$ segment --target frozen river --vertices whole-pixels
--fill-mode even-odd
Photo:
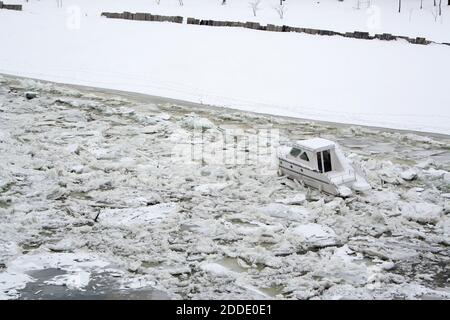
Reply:
[[[85,88],[0,76],[0,299],[104,298],[113,299],[240,299],[382,299],[448,299],[450,295],[450,137],[301,120],[222,109],[125,93]],[[275,150],[278,145],[318,135],[339,142],[349,158],[365,172],[373,188],[372,192],[343,199],[320,194],[276,174]]]

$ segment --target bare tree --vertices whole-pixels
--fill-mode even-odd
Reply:
[[[422,11],[423,7],[423,0],[421,0],[420,3],[420,8]]]
[[[56,0],[57,6],[58,8],[62,8],[63,6],[63,0]]]
[[[437,7],[432,7],[434,8],[430,9],[430,11],[434,18],[434,19],[436,23],[439,16],[439,11]]]
[[[156,0],[156,3],[159,5],[161,1],[162,0]]]
[[[284,18],[284,15],[286,11],[286,6],[285,6],[282,4],[279,5],[275,6],[274,5],[274,9],[278,14],[281,20],[282,19]]]
[[[398,11],[400,14],[401,10],[401,4],[402,4],[401,0],[399,0],[399,7]]]
[[[253,13],[253,14],[256,18],[256,14],[259,9],[260,9],[259,6],[261,2],[261,0],[253,0],[255,1],[251,1],[249,4],[252,9]]]
[[[439,0],[439,16],[443,15],[442,14],[442,0]]]
[[[226,0],[222,0],[222,5],[226,5]]]

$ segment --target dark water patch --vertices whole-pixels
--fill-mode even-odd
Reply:
[[[448,259],[441,261],[433,261],[423,258],[419,261],[413,262],[404,261],[397,264],[396,268],[392,270],[392,272],[406,277],[414,281],[419,280],[423,284],[430,287],[435,288],[448,288],[450,284],[450,260]]]
[[[36,279],[36,281],[28,283],[25,288],[19,291],[21,295],[19,300],[60,300],[64,299],[79,300],[158,300],[171,299],[166,293],[149,287],[137,289],[122,289],[119,282],[114,274],[107,272],[95,272],[91,273],[89,282],[82,290],[69,288],[65,285],[58,285],[46,283],[55,277],[67,274],[64,270],[52,268],[29,272],[29,275]]]
[[[4,201],[1,201],[0,199],[0,209],[6,209],[10,206],[8,202]]]

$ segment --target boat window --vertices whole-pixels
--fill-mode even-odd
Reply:
[[[317,152],[317,158],[318,168],[320,173],[323,173],[322,156],[322,153],[321,152]]]
[[[303,151],[300,149],[296,148],[292,148],[290,152],[290,155],[294,157],[296,157]]]
[[[305,161],[309,161],[309,158],[306,152],[303,152],[300,157],[300,159],[304,160]]]
[[[324,150],[323,153],[324,171],[325,172],[327,172],[332,171],[331,156],[330,150]]]

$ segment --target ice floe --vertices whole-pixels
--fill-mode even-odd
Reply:
[[[123,290],[145,290],[152,287],[175,299],[228,298],[333,299],[450,297],[443,288],[448,287],[450,230],[449,223],[450,202],[448,176],[450,161],[448,139],[356,127],[351,128],[284,118],[200,107],[148,104],[132,98],[90,92],[36,81],[15,80],[5,76],[0,88],[0,299],[17,299],[34,283],[65,288],[79,292],[89,292],[98,273],[107,272],[120,281]],[[323,136],[338,141],[353,163],[365,173],[374,189],[369,193],[356,193],[347,198],[329,196],[277,175],[271,164],[271,155],[261,154],[257,162],[222,162],[206,157],[189,162],[193,150],[205,142],[207,147],[218,146],[219,139],[229,124],[239,129],[239,134],[255,134],[257,125],[279,130],[282,140]],[[39,270],[59,270],[43,283]],[[238,145],[243,154],[255,152],[255,146]],[[37,92],[37,98],[25,101],[24,94],[29,91]],[[204,137],[192,137],[194,131],[200,131]],[[177,154],[181,144],[186,152]]]
[[[105,209],[101,211],[99,221],[106,225],[125,226],[129,227],[136,226],[144,226],[151,223],[154,223],[168,216],[177,212],[177,205],[174,203],[163,203],[147,207],[143,207],[119,209]]]
[[[296,235],[300,237],[310,246],[320,247],[332,245],[336,245],[336,235],[333,229],[329,227],[313,223],[308,223],[310,224],[299,225],[293,228],[291,232]]]

